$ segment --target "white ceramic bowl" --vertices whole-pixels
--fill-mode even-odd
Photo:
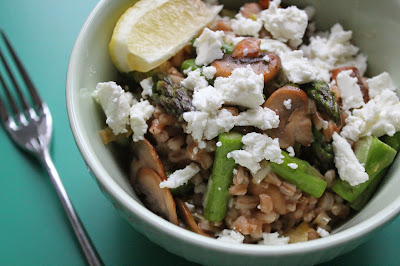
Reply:
[[[243,244],[228,244],[193,233],[174,225],[154,214],[141,204],[131,187],[125,174],[119,166],[110,147],[103,145],[98,135],[98,130],[104,127],[104,116],[92,99],[90,95],[98,82],[113,80],[117,73],[111,62],[108,51],[108,44],[115,24],[119,17],[135,1],[129,0],[100,0],[83,26],[73,49],[68,69],[66,92],[68,113],[72,130],[77,144],[96,181],[106,197],[112,202],[117,210],[139,231],[155,242],[169,251],[192,261],[204,264],[249,265],[263,264],[278,265],[312,264],[330,260],[337,256],[353,249],[373,235],[380,228],[399,214],[400,210],[400,162],[398,157],[375,196],[363,210],[328,237],[303,243],[292,244],[283,246],[267,246]],[[400,54],[397,47],[400,41],[400,1],[388,0],[377,1],[369,0],[360,1],[338,0],[317,0],[313,1],[289,1],[302,7],[311,4],[317,9],[316,17],[318,28],[325,30],[330,28],[335,22],[339,22],[347,29],[353,30],[355,42],[369,58],[369,75],[376,75],[385,70],[391,74],[396,84],[400,84]],[[239,7],[244,1],[226,1],[228,6]]]

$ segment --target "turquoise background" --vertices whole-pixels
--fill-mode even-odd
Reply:
[[[54,123],[52,154],[56,166],[73,203],[81,219],[105,263],[109,265],[133,264],[138,265],[185,265],[189,262],[169,253],[151,242],[132,228],[127,222],[120,217],[109,202],[103,196],[87,170],[83,160],[74,142],[68,121],[65,103],[65,84],[68,61],[76,37],[86,18],[97,2],[93,0],[20,0],[16,1],[0,0],[0,26],[6,32],[51,111]],[[85,265],[85,260],[44,170],[40,168],[34,159],[14,146],[9,140],[4,130],[0,128],[0,265]],[[375,237],[348,254],[338,258],[325,265],[355,264],[366,265],[400,265],[400,217],[378,233]]]

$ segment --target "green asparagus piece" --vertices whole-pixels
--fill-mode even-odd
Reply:
[[[302,87],[310,98],[314,99],[318,111],[327,115],[331,119],[339,126],[341,125],[341,114],[340,107],[336,100],[334,93],[330,90],[329,86],[326,82],[322,81],[317,81],[315,82],[309,83],[302,86]]]
[[[364,165],[365,170],[369,177],[369,179],[365,182],[355,186],[351,186],[348,182],[338,179],[334,182],[332,189],[336,193],[342,197],[349,202],[353,202],[368,186],[378,175],[380,172],[392,163],[396,154],[396,150],[395,150],[388,145],[378,139],[377,137],[368,136],[361,139],[357,142],[355,147],[354,152],[359,162]]]
[[[385,170],[380,171],[377,175],[370,183],[364,191],[352,202],[351,202],[349,206],[353,209],[358,211],[360,210],[366,205],[378,186],[383,177],[387,172],[387,168],[383,169]],[[390,136],[386,135],[382,137],[381,136],[381,140],[390,146],[398,152],[400,149],[400,132],[396,132],[393,136]]]
[[[191,72],[192,71],[200,67],[195,64],[195,59],[188,59],[184,61],[183,61],[181,65],[181,71],[183,74],[184,70],[186,70],[190,68],[191,68]]]
[[[348,205],[354,210],[359,211],[366,205],[372,196],[379,184],[381,180],[386,173],[386,169],[385,169],[381,171],[376,175],[376,176],[369,184],[363,192],[352,202]]]
[[[400,149],[400,131],[398,132],[397,132],[392,136],[384,135],[386,136],[381,137],[381,140],[386,143],[386,144],[390,146],[397,151],[399,151]]]
[[[308,161],[317,168],[321,170],[321,172],[325,172],[331,169],[334,169],[334,157],[333,148],[331,143],[326,141],[326,140],[322,133],[314,128],[312,129],[314,141],[307,150],[309,151],[309,156]]]
[[[157,82],[152,94],[151,99],[155,101],[159,105],[169,114],[178,118],[181,120],[184,112],[192,111],[196,110],[192,104],[192,101],[190,96],[190,92],[180,84],[174,84],[168,78],[164,78],[164,79]]]
[[[233,169],[235,168],[236,164],[233,158],[227,158],[227,154],[232,151],[241,149],[242,145],[241,138],[242,140],[242,135],[235,132],[226,133],[220,134],[218,140],[223,145],[217,147],[214,162],[212,173],[208,183],[207,189],[204,200],[204,217],[208,220],[215,222],[221,221],[224,217],[226,212],[228,202],[231,197],[229,193],[229,187],[231,186],[233,178]]]
[[[326,181],[323,180],[321,174],[313,167],[306,161],[302,160],[298,158],[289,156],[285,151],[282,151],[282,155],[284,156],[282,164],[278,164],[273,162],[270,163],[272,170],[281,177],[294,184],[300,189],[305,192],[317,198],[321,197],[324,192],[327,185]],[[296,164],[298,168],[294,169],[288,165],[291,164]]]

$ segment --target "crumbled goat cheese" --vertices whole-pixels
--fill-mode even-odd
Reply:
[[[190,211],[194,211],[195,209],[195,205],[191,204],[187,202],[184,202],[186,206],[187,206]]]
[[[281,55],[292,51],[292,49],[290,48],[285,44],[279,41],[271,39],[261,39],[260,48],[263,52],[271,52],[277,54],[278,56],[282,56]]]
[[[288,100],[285,100],[284,99],[283,104],[287,110],[290,110],[292,107],[292,103],[291,105],[292,100],[290,99],[286,99]]]
[[[234,169],[233,170],[233,174],[236,175],[238,171],[236,168]]]
[[[222,142],[220,141],[219,140],[216,144],[217,147],[221,147],[222,146]]]
[[[258,106],[257,108],[246,110],[248,111],[242,112],[236,116],[232,115],[232,113],[225,109],[218,110],[216,114],[211,114],[206,112],[200,111],[185,112],[183,115],[183,119],[187,122],[186,133],[191,134],[195,140],[200,141],[203,136],[208,140],[210,140],[216,137],[221,133],[228,132],[235,126],[254,126],[263,130],[275,128],[279,127],[279,116],[269,108]]]
[[[368,89],[368,93],[370,98],[373,98],[380,94],[384,89],[389,89],[394,91],[396,88],[390,76],[387,72],[386,72],[381,73],[381,74],[369,79],[367,79]]]
[[[95,90],[92,95],[96,101],[100,104],[106,116],[106,123],[112,130],[115,135],[127,132],[126,126],[129,125],[129,119],[130,109],[133,102],[133,98],[131,93],[126,92],[118,85],[114,82],[110,81],[111,82],[98,83]]]
[[[200,111],[189,111],[191,112],[187,112],[183,113],[183,119],[188,123],[185,130],[186,132],[187,133],[192,135],[193,139],[198,140],[196,141],[201,141],[203,137],[204,129],[206,128],[209,115],[208,113]]]
[[[198,144],[198,148],[203,149],[205,149],[207,145],[205,141],[200,141]]]
[[[262,74],[258,75],[254,73],[253,69],[249,65],[244,68],[238,68],[234,69],[231,75],[227,78],[221,77],[217,77],[214,83],[214,87],[222,93],[224,102],[228,104],[239,105],[246,107],[253,108],[257,107],[264,102],[263,90],[264,84],[264,79]]]
[[[154,83],[152,77],[148,77],[150,78],[143,79],[141,82],[140,80],[140,84],[143,89],[142,94],[141,93],[142,98],[146,98],[152,96],[152,90]]]
[[[341,137],[337,132],[334,132],[333,136],[333,141],[332,143],[335,156],[334,159],[335,165],[338,170],[339,176],[342,180],[347,181],[352,187],[365,182],[369,179],[368,175],[365,171],[364,167],[360,164],[353,151],[350,145],[345,138]]]
[[[203,66],[202,71],[203,75],[209,80],[213,79],[215,74],[216,74],[216,68],[213,66]]]
[[[281,55],[282,70],[287,77],[289,81],[299,84],[307,83],[315,80],[318,73],[318,71],[311,63],[307,58],[303,57],[303,52],[300,50],[294,50],[296,51],[289,52]]]
[[[168,179],[160,183],[160,188],[176,188],[187,183],[188,181],[200,171],[200,169],[198,165],[194,163],[191,163],[191,164],[187,166],[183,169],[177,170],[168,177]]]
[[[245,48],[243,51],[243,55],[246,56],[247,56],[248,52],[248,48]]]
[[[329,236],[330,234],[328,231],[320,227],[318,227],[317,230],[317,232],[320,236],[321,237],[323,238]]]
[[[193,149],[193,153],[195,156],[198,152],[198,147],[194,147]]]
[[[295,152],[293,147],[291,146],[290,146],[286,149],[289,154],[289,156],[294,157],[295,156]]]
[[[283,163],[282,157],[283,159],[284,157],[281,152],[278,139],[273,139],[265,134],[262,134],[253,132],[249,133],[242,137],[242,143],[244,144],[242,150],[235,150],[227,154],[227,158],[233,158],[235,162],[242,166],[248,168],[254,175],[261,167],[259,161],[266,160],[280,164]]]
[[[182,86],[190,90],[199,90],[207,87],[208,86],[208,82],[205,77],[206,76],[202,76],[201,73],[200,69],[196,69],[193,71],[191,71],[187,73],[187,77],[182,81],[181,82]]]
[[[363,96],[360,87],[357,83],[358,79],[355,77],[351,77],[352,70],[347,70],[345,71],[341,71],[337,76],[337,84],[339,88],[341,93],[340,93],[342,101],[342,106],[343,110],[348,110],[352,108],[358,108],[364,105]]]
[[[342,136],[350,140],[356,141],[361,137],[370,135],[378,137],[385,135],[393,136],[400,128],[400,102],[395,92],[389,89],[384,89],[380,94],[376,96],[359,109],[354,109],[350,115],[346,119],[346,123],[341,132],[341,136]]]
[[[217,90],[213,87],[209,86],[207,87],[199,90],[195,90],[193,94],[192,104],[196,109],[197,110],[203,111],[211,113],[216,113],[222,106],[224,102],[222,92]]]
[[[298,167],[299,166],[295,163],[289,163],[288,166],[293,169],[297,169]]]
[[[269,62],[270,62],[271,59],[270,58],[268,55],[265,55],[263,58],[264,61]]]
[[[193,44],[194,47],[196,47],[197,56],[195,60],[196,65],[202,66],[203,65],[207,65],[214,61],[214,60],[221,59],[223,56],[222,46],[224,33],[223,31],[212,31],[206,27],[202,33],[195,41]]]
[[[248,18],[243,17],[241,13],[238,13],[232,21],[232,29],[235,34],[244,36],[248,36],[259,37],[259,34],[258,34],[261,29],[263,24],[261,20],[259,19],[255,20]]]
[[[330,33],[318,34],[310,38],[310,45],[302,45],[300,48],[304,51],[304,55],[311,60],[314,65],[315,61],[320,67],[324,67],[328,71],[341,66],[352,66],[357,67],[362,77],[367,68],[366,61],[367,59],[365,55],[359,54],[359,48],[351,44],[352,31],[344,31],[342,26],[340,24],[336,24],[331,28]]]
[[[220,234],[215,235],[219,237],[216,239],[218,240],[229,243],[243,243],[244,237],[241,233],[233,230],[224,229],[224,230],[219,233]]]
[[[280,123],[279,117],[274,111],[266,107],[259,106],[255,108],[242,112],[237,116],[236,115],[236,119],[235,126],[254,126],[260,129],[265,130],[279,127],[279,121]]]
[[[262,233],[263,240],[259,241],[258,244],[271,245],[275,246],[284,245],[288,244],[290,240],[290,237],[286,237],[282,236],[280,237],[278,232],[274,232],[276,233]]]
[[[235,46],[240,42],[246,38],[247,37],[234,37],[233,39],[232,37],[232,42],[233,46]]]
[[[130,125],[133,132],[132,137],[133,141],[138,142],[136,141],[143,140],[144,138],[144,134],[147,132],[148,126],[146,121],[151,117],[155,109],[149,102],[150,101],[145,100],[137,103],[132,106],[130,110]]]
[[[328,128],[329,124],[329,122],[325,120],[323,120],[322,123],[322,128],[326,130]]]
[[[308,17],[305,11],[301,10],[294,6],[291,6],[287,8],[279,8],[280,1],[274,1],[270,2],[268,9],[264,10],[260,13],[260,19],[264,22],[264,26],[266,30],[272,34],[273,38],[283,42],[289,41],[290,46],[296,47],[302,43],[302,39],[308,24]]]

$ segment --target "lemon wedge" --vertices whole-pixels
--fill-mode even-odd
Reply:
[[[189,43],[192,38],[215,18],[222,8],[222,6],[216,6],[208,7],[200,0],[141,0],[127,10],[120,18],[115,26],[109,46],[111,58],[118,70],[122,72],[137,71],[145,72],[153,69],[169,59]]]

